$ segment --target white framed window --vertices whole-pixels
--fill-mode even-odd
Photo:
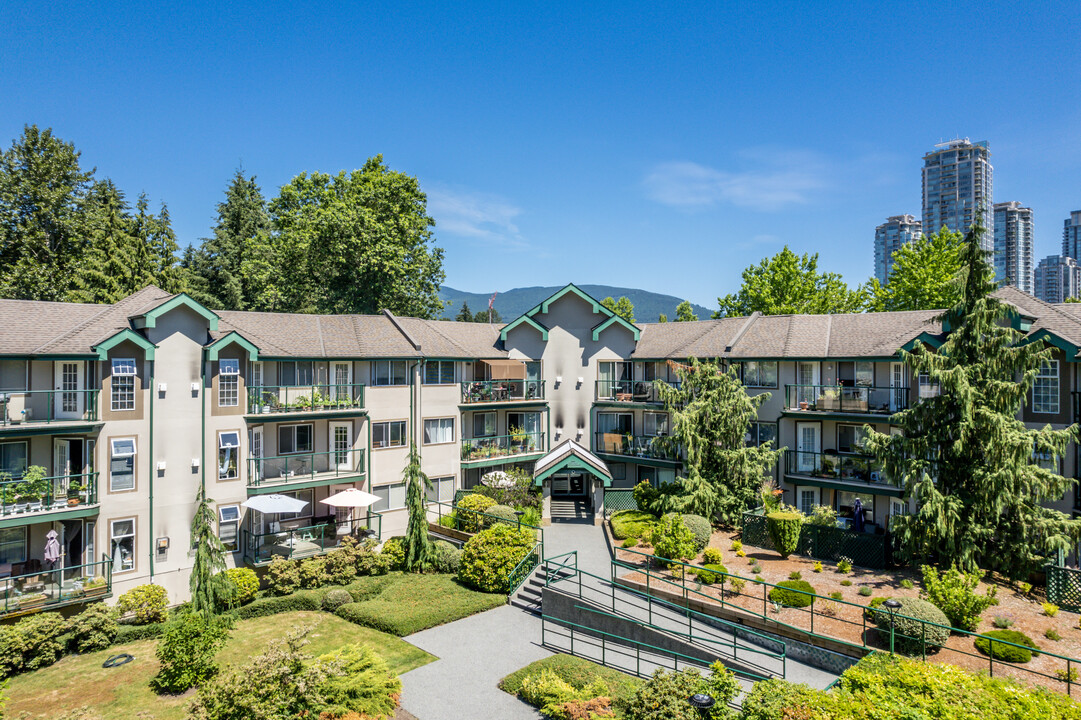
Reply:
[[[666,436],[669,434],[668,413],[644,413],[644,433],[648,436]]]
[[[474,413],[473,420],[473,438],[491,437],[495,436],[497,431],[496,426],[496,412],[484,412],[482,413]]]
[[[1041,366],[1036,375],[1032,389],[1032,409],[1034,413],[1059,414],[1059,360],[1051,360]]]
[[[816,500],[816,492],[812,489],[800,489],[800,509],[801,513],[808,516],[812,514],[817,503]]]
[[[113,564],[113,574],[135,570],[135,522],[133,518],[118,520],[114,520],[110,522],[111,555]]]
[[[310,489],[306,489],[281,493],[288,496],[307,502],[307,506],[298,513],[279,513],[277,518],[281,521],[291,520],[303,518],[309,518],[313,516],[313,491]]]
[[[27,547],[27,526],[0,528],[0,563],[14,563],[23,562],[28,558]]]
[[[313,452],[313,424],[300,424],[298,425],[283,425],[278,428],[278,454],[282,455]]]
[[[936,381],[932,382],[929,375],[921,372],[918,376],[918,397],[920,400],[927,399],[939,396],[941,392],[940,384]]]
[[[239,405],[239,359],[221,359],[219,363],[218,394],[218,407],[235,407]]]
[[[28,445],[26,441],[0,443],[0,474],[4,474],[13,479],[21,478],[28,466]]]
[[[234,552],[239,551],[239,526],[241,515],[240,507],[237,503],[232,505],[224,505],[218,507],[219,519],[219,538],[226,550]]]
[[[111,385],[110,394],[112,411],[130,411],[135,409],[135,386],[136,364],[134,358],[118,358],[111,361]]]
[[[264,381],[264,366],[262,361],[254,361],[249,364],[250,371],[249,369],[250,386],[254,388],[262,388]]]
[[[747,361],[742,364],[742,382],[745,387],[777,387],[777,362],[773,361]]]
[[[390,360],[391,361],[371,361],[371,377],[373,386],[399,386],[408,384],[408,361]]]
[[[424,419],[424,436],[423,440],[424,444],[432,444],[453,443],[455,440],[454,427],[454,418]]]
[[[219,479],[236,479],[238,475],[239,455],[239,431],[223,431],[218,433],[218,457]]]
[[[745,436],[745,445],[757,447],[769,441],[773,441],[776,448],[777,431],[777,422],[750,422],[748,426],[747,434]]]
[[[874,367],[872,362],[866,361],[859,361],[854,363],[855,385],[861,387],[869,387],[873,386],[874,378]]]
[[[136,442],[135,438],[115,438],[110,441],[110,465],[109,486],[110,492],[129,491],[135,489],[135,468]]]
[[[373,494],[380,498],[376,503],[372,506],[376,512],[382,512],[390,510],[400,509],[405,507],[406,486],[405,483],[396,483],[396,484],[377,486],[372,489]]]
[[[434,385],[439,384],[453,384],[455,377],[454,361],[443,360],[441,361],[428,361],[424,367],[424,376],[423,380],[424,384]]]
[[[405,445],[406,431],[406,421],[391,421],[389,422],[373,423],[372,428],[372,443],[373,449],[396,447],[401,447]]]
[[[430,478],[430,486],[426,492],[426,501],[430,503],[437,502],[449,503],[453,501],[455,492],[454,483],[455,479],[453,475],[444,477]]]

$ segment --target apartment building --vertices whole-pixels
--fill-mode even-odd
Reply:
[[[995,203],[993,207],[994,225],[993,229],[994,247],[994,264],[996,280],[999,284],[1008,283],[1029,294],[1034,293],[1034,257],[1033,253],[1034,233],[1033,210],[1022,206],[1018,201],[1001,203]]]
[[[504,326],[376,316],[322,316],[208,310],[189,298],[149,287],[109,307],[0,299],[0,616],[75,604],[151,581],[163,585],[174,602],[186,598],[191,564],[189,526],[201,487],[213,499],[221,538],[231,552],[229,565],[264,565],[276,556],[297,557],[325,552],[346,533],[403,534],[406,524],[404,472],[411,439],[433,484],[429,501],[447,502],[494,470],[522,466],[542,488],[546,518],[555,502],[574,500],[599,509],[607,490],[671,481],[681,473],[681,453],[666,439],[671,429],[656,383],[675,383],[677,365],[692,357],[737,364],[748,393],[771,393],[746,441],[786,448],[776,472],[787,501],[806,511],[822,503],[850,516],[859,497],[869,529],[883,532],[893,514],[911,511],[860,446],[865,424],[889,433],[893,414],[937,390],[909,375],[896,353],[921,341],[935,348],[945,337],[932,311],[824,316],[755,316],[682,323],[630,324],[572,284]],[[1056,361],[1039,376],[1023,420],[1063,427],[1076,419],[1081,305],[1049,305],[1010,287],[1000,296],[1015,306],[1017,327],[1054,345]],[[320,501],[350,486],[380,497],[371,509],[336,509]],[[298,513],[262,513],[243,504],[272,493],[304,501]],[[1066,458],[1047,458],[1067,474],[1076,474],[1075,451]]]
[[[1034,278],[1034,295],[1047,303],[1064,303],[1067,299],[1081,297],[1081,266],[1074,258],[1067,256],[1051,255],[1041,260],[1035,269]]]
[[[904,245],[917,240],[922,237],[922,223],[912,215],[907,214],[888,217],[886,222],[876,227],[875,232],[874,257],[874,273],[880,284],[886,285],[891,274],[894,261],[893,256]]]
[[[987,231],[980,242],[984,250],[990,252],[994,250],[992,237],[993,173],[988,142],[984,141],[973,143],[967,138],[937,144],[932,151],[925,154],[922,172],[922,226],[925,233],[936,233],[944,226],[955,232],[966,233],[978,216]]]
[[[1064,222],[1062,250],[1062,255],[1070,257],[1076,260],[1081,260],[1081,210],[1071,211],[1069,216]]]

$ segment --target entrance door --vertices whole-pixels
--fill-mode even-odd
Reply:
[[[343,422],[331,422],[329,426],[332,455],[330,468],[342,471],[348,471],[353,469],[352,454],[352,430],[351,423]]]
[[[805,515],[811,515],[815,506],[819,505],[819,488],[800,488],[799,493],[799,509]]]
[[[84,551],[86,542],[82,520],[64,520],[61,536],[62,557],[57,567],[69,568],[84,564]],[[85,558],[89,562],[93,558]]]
[[[799,387],[797,395],[797,402],[801,403],[804,402],[811,404],[815,403],[818,395],[819,373],[819,365],[815,362],[800,362],[797,366],[797,383]]]
[[[567,496],[570,492],[570,477],[566,475],[556,475],[551,478],[552,488],[552,496]]]
[[[810,473],[816,470],[820,451],[820,426],[816,423],[797,423],[797,471],[801,473]]]
[[[351,392],[352,376],[352,364],[349,362],[334,362],[332,365],[332,385],[330,392],[332,398],[344,404],[351,404],[352,398]]]
[[[255,477],[248,480],[260,480],[264,479],[264,465],[262,461],[263,453],[263,427],[257,427],[250,430],[249,453],[249,459],[256,461],[249,464]]]
[[[55,385],[54,404],[53,412],[56,419],[77,419],[82,416],[84,405],[84,393],[78,391],[83,387],[83,362],[75,362],[61,361],[54,364]]]
[[[905,407],[905,397],[907,390],[904,381],[904,367],[903,363],[896,362],[891,364],[890,379],[891,395],[890,408],[891,412],[897,412]]]

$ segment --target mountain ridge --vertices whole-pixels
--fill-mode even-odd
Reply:
[[[676,296],[626,287],[587,284],[575,285],[598,300],[602,300],[610,296],[617,299],[621,296],[627,296],[634,306],[634,315],[637,322],[657,322],[660,313],[665,313],[670,321],[674,321],[676,316],[676,306],[684,300]],[[564,286],[529,286],[500,291],[495,298],[494,307],[505,323],[519,316],[562,288]],[[456,289],[445,285],[440,287],[439,296],[446,306],[441,317],[452,320],[460,310],[463,302],[467,303],[471,312],[486,310],[491,293],[474,293]],[[711,312],[708,308],[692,303],[692,308],[699,319],[709,319]]]

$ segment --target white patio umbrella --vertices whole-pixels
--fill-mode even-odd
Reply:
[[[349,488],[319,501],[335,507],[347,507],[352,508],[363,507],[367,507],[379,501],[379,497],[356,488]]]
[[[497,470],[488,473],[482,476],[481,481],[486,486],[494,488],[506,488],[515,486],[515,480],[509,476],[506,472]]]
[[[264,513],[297,513],[301,511],[308,505],[307,501],[280,494],[255,495],[244,502],[242,506]]]

